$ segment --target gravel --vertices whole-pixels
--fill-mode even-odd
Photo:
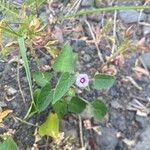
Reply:
[[[113,129],[105,127],[106,128],[102,128],[102,134],[103,135],[99,136],[100,137],[96,139],[99,146],[100,150],[114,150],[116,147],[118,142],[117,135],[116,137],[117,132]]]
[[[150,126],[144,130],[139,137],[139,140],[137,144],[134,149],[135,150],[150,150]]]
[[[115,128],[120,130],[121,131],[127,130],[126,129],[126,120],[124,116],[120,113],[116,111],[111,111],[110,121],[111,123]]]
[[[130,23],[134,23],[138,22],[138,17],[139,19],[140,12],[139,12],[135,10],[120,10],[119,13],[120,18],[123,22],[127,24]],[[146,20],[146,16],[143,12],[140,18],[140,21],[142,21]]]
[[[150,26],[143,26],[143,33],[144,35],[148,35],[150,32]]]
[[[82,0],[81,6],[84,7],[92,7],[94,2],[94,0]]]
[[[144,53],[141,57],[148,69],[150,69],[150,53]]]
[[[99,22],[102,20],[102,13],[100,14],[101,13],[97,13],[95,14],[91,14],[87,15],[88,19],[92,21]]]
[[[17,90],[11,87],[9,87],[6,92],[8,96],[14,96],[17,92]]]
[[[146,117],[136,116],[136,121],[141,129],[145,129],[146,127],[150,126],[150,117]]]

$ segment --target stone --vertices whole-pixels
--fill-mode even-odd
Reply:
[[[40,64],[44,65],[48,65],[48,62],[46,58],[45,57],[41,57],[43,58],[40,58]]]
[[[95,13],[87,15],[87,18],[91,20],[96,22],[100,22],[102,18],[102,12],[101,14],[99,13]]]
[[[7,92],[6,90],[7,96],[14,96],[17,92],[17,90],[11,87],[8,87]]]
[[[94,1],[92,0],[82,0],[81,5],[83,7],[92,7],[94,3]]]
[[[133,150],[150,150],[150,126],[144,130],[139,137],[139,141],[138,142],[134,148]]]
[[[85,62],[89,62],[91,59],[90,55],[89,54],[85,54],[83,55],[83,59]]]
[[[111,124],[117,129],[121,131],[127,130],[126,129],[126,120],[124,116],[120,113],[116,111],[112,111],[111,113],[110,120]]]
[[[144,53],[141,57],[143,61],[149,70],[150,68],[150,53]]]
[[[128,6],[133,5],[142,5],[143,3],[143,1],[141,0],[120,0],[116,1],[117,6],[118,5],[122,5],[120,6],[124,5]]]
[[[138,22],[138,17],[139,19],[140,12],[139,12],[135,10],[120,10],[119,13],[119,15],[122,21],[127,24],[130,23],[134,23]],[[143,12],[140,18],[140,21],[142,21],[146,20],[146,14],[144,13]]]
[[[146,35],[150,34],[150,26],[143,26],[143,34]]]
[[[102,135],[98,136],[97,135],[96,141],[98,145],[100,150],[114,150],[116,147],[118,143],[117,134],[117,132],[113,129],[105,127],[101,129],[102,131]]]
[[[136,121],[138,124],[140,128],[144,129],[150,125],[150,117],[146,117],[136,116]]]

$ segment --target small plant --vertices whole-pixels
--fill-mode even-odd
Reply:
[[[52,74],[47,72],[39,71],[33,73],[33,78],[36,82],[39,87],[33,93],[33,102],[30,111],[27,117],[31,117],[33,114],[42,112],[48,107],[52,107],[52,111],[49,115],[47,119],[39,128],[39,134],[42,136],[47,135],[52,137],[56,139],[60,136],[59,129],[59,120],[63,118],[67,113],[81,114],[87,106],[91,112],[91,117],[100,122],[107,113],[107,108],[105,104],[102,100],[96,99],[91,102],[80,97],[76,92],[78,88],[83,89],[90,89],[91,87],[98,90],[107,89],[111,88],[115,80],[114,76],[103,74],[96,74],[93,79],[89,79],[88,74],[77,74],[75,70],[75,66],[77,58],[77,54],[73,52],[72,48],[69,44],[65,44],[61,51],[59,55],[55,60],[53,66],[53,70],[59,74],[60,76],[54,88],[51,84],[51,80],[53,79]]]
[[[8,136],[4,137],[3,138],[3,142],[0,142],[0,150],[19,150],[19,149],[12,137]]]

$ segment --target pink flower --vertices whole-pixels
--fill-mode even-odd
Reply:
[[[83,88],[88,86],[89,82],[89,78],[87,74],[81,74],[77,75],[76,81],[76,85],[79,87]]]

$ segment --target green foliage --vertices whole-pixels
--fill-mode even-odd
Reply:
[[[77,97],[73,97],[69,103],[68,104],[68,109],[70,112],[79,114],[80,113],[86,108],[86,104],[81,98]]]
[[[104,89],[108,89],[112,87],[115,81],[115,77],[110,75],[104,74],[97,74],[96,76],[95,74],[94,81],[94,85],[95,89],[99,90]]]
[[[90,105],[91,111],[93,116],[95,120],[100,121],[101,121],[106,114],[107,112],[107,108],[105,104],[101,101],[100,100],[97,100],[93,101]]]
[[[57,102],[53,105],[54,112],[55,111],[56,112],[60,120],[61,119],[65,116],[66,113],[67,115],[68,110],[67,106],[68,108],[67,103],[68,102],[61,100]]]
[[[3,141],[3,143],[0,143],[0,150],[19,150],[19,149],[16,144],[12,138],[13,137],[7,137],[6,140]]]
[[[41,90],[40,94],[38,96],[36,102],[35,100],[35,105],[39,113],[45,110],[52,101],[53,99],[53,90],[51,90],[51,86],[48,84],[44,86]]]
[[[26,53],[26,49],[24,39],[24,37],[18,37],[18,42],[20,50],[20,53],[23,60],[24,64],[23,64],[25,69],[28,82],[30,91],[31,97],[32,100],[31,105],[25,117],[26,119],[30,113],[30,111],[33,106],[34,105],[35,105],[33,98],[32,82],[31,78],[31,74],[28,61]]]
[[[54,90],[53,101],[52,103],[54,104],[64,96],[69,89],[73,84],[75,81],[75,76],[68,73],[63,73],[59,79],[57,84]]]
[[[74,73],[74,69],[75,63],[77,56],[77,54],[75,53],[73,53],[72,47],[68,44],[66,44],[62,49],[59,56],[57,57],[53,65],[53,69],[58,72],[65,72]]]
[[[53,137],[55,139],[57,139],[59,136],[59,120],[57,114],[50,113],[48,117],[44,123],[40,126],[38,132],[40,136],[45,136],[45,135]]]
[[[48,72],[38,71],[33,73],[33,78],[39,86],[43,87],[50,82],[50,81],[52,77]]]

